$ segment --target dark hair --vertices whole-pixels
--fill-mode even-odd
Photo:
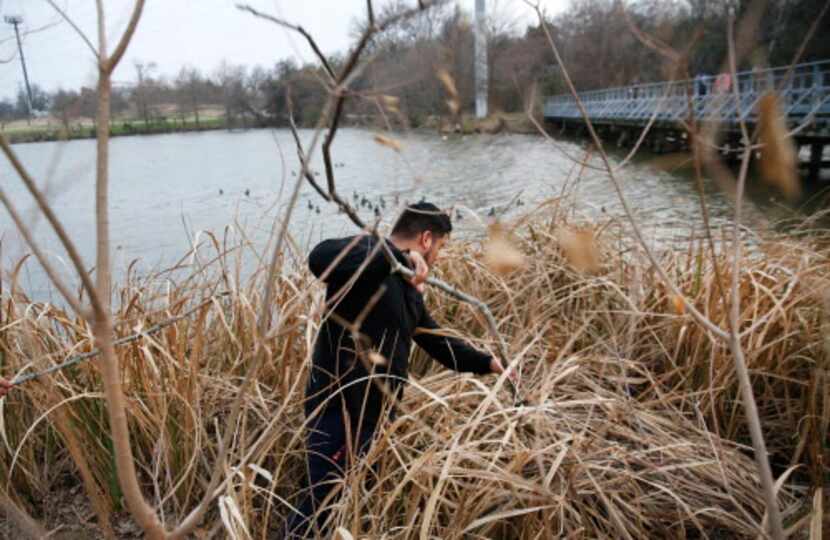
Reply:
[[[452,226],[450,216],[433,204],[426,202],[419,202],[407,206],[398,219],[393,228],[392,234],[406,238],[411,238],[416,236],[425,231],[430,231],[437,236],[443,236],[452,233]]]

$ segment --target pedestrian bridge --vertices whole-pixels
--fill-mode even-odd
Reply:
[[[809,176],[817,176],[820,169],[830,166],[822,157],[826,146],[830,146],[830,60],[785,67],[739,72],[734,78],[728,74],[713,76],[700,75],[692,79],[644,84],[582,92],[578,96],[592,124],[604,135],[611,134],[616,137],[618,146],[628,146],[647,127],[646,147],[656,152],[682,149],[687,139],[682,122],[692,120],[720,123],[727,148],[740,146],[740,125],[743,121],[751,127],[757,122],[760,98],[770,93],[775,93],[797,146],[810,146]],[[547,98],[544,107],[544,117],[549,126],[558,127],[561,131],[585,129],[584,118],[573,95],[566,94]]]
[[[734,81],[730,75],[710,76],[699,76],[694,79],[627,86],[578,93],[580,98],[592,122],[596,124],[613,124],[646,125],[653,116],[655,125],[675,124],[692,116],[699,120],[714,120],[737,127],[741,120],[752,124],[756,119],[759,99],[766,93],[776,92],[790,124],[795,127],[805,124],[801,131],[814,132],[830,137],[830,60],[787,67],[739,72]],[[574,96],[567,94],[547,98],[544,109],[545,120],[557,122],[582,119]]]

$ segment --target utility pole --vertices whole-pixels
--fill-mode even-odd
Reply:
[[[475,47],[474,54],[475,76],[476,117],[480,119],[487,117],[488,113],[488,64],[486,26],[486,0],[476,0],[475,29]]]
[[[31,123],[32,115],[32,94],[27,72],[27,70],[20,37],[19,29],[19,25],[22,24],[23,20],[21,16],[5,16],[5,22],[14,26],[14,27],[21,61],[27,93],[27,103],[29,124]]]

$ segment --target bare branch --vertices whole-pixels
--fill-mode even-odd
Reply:
[[[345,101],[348,95],[348,84],[358,64],[360,57],[373,36],[396,23],[443,2],[443,0],[419,3],[419,7],[404,11],[385,20],[378,25],[372,25],[364,31],[337,78],[337,86],[330,97],[328,111],[333,110],[322,149],[328,186],[328,200],[334,202],[350,219],[358,227],[380,238],[376,230],[368,230],[365,223],[347,201],[341,198],[337,192],[331,157],[331,147],[338,129]],[[507,347],[499,331],[494,317],[486,304],[477,299],[459,291],[438,279],[428,278],[426,282],[463,302],[471,304],[484,314],[488,324],[488,329],[495,339],[502,360],[509,363]],[[392,266],[394,272],[398,272],[408,277],[414,276],[413,272],[398,262],[385,242],[381,241],[384,254]],[[292,127],[302,165],[308,162],[292,121]],[[509,379],[515,400],[519,401],[519,394],[514,382]],[[319,194],[322,190],[313,181],[312,183]]]
[[[81,38],[90,50],[96,59],[100,59],[98,51],[87,36],[75,23],[68,15],[67,13],[56,4],[54,0],[46,0],[51,7],[64,19]]]
[[[335,197],[336,193],[334,179],[333,165],[331,157],[331,146],[337,133],[346,98],[345,94],[340,88],[336,88],[334,96],[336,100],[333,114],[329,129],[322,146],[323,157],[329,192]]]
[[[685,297],[659,263],[652,249],[647,243],[624,193],[603,145],[592,124],[582,101],[577,92],[569,75],[556,45],[553,40],[546,22],[541,12],[537,6],[537,14],[548,42],[560,66],[566,83],[573,96],[587,127],[592,140],[597,148],[626,215],[632,227],[633,232],[638,243],[642,245],[649,260],[662,280],[675,296]],[[728,333],[713,323],[690,302],[684,301],[695,320],[708,331],[722,339],[728,339]]]
[[[400,21],[405,20],[421,12],[442,4],[447,0],[431,0],[429,1],[419,1],[418,7],[412,8],[393,15],[374,26],[366,30],[358,41],[358,43],[350,55],[339,75],[336,82],[340,85],[349,77],[355,67],[363,52],[373,36],[384,31]]]
[[[307,41],[326,71],[333,81],[336,80],[336,76],[327,59],[311,35],[301,26],[292,24],[288,22],[268,14],[261,12],[246,4],[237,4],[236,6],[239,10],[248,12],[255,16],[272,22],[286,28],[297,32],[303,36]]]
[[[795,54],[788,69],[788,70],[783,78],[779,91],[782,90],[788,86],[794,73],[794,66],[798,64],[806,49],[807,45],[813,38],[820,24],[830,8],[830,1],[826,1],[820,12],[813,22]]]
[[[375,26],[375,18],[372,0],[367,0],[367,7],[369,27],[372,28]]]
[[[497,322],[487,304],[478,299],[459,290],[436,278],[429,277],[425,282],[444,292],[450,296],[471,305],[476,308],[485,316],[490,334],[496,339],[496,344],[500,358],[508,364],[505,368],[511,367],[506,343],[498,328]],[[387,257],[391,256],[394,262],[393,273],[399,273],[410,278],[415,276],[414,272],[410,269],[401,265],[390,252]],[[520,394],[515,382],[510,377],[508,379],[514,398],[517,402],[521,400]],[[389,249],[385,242],[381,242],[385,250],[389,251]]]
[[[291,132],[294,138],[297,149],[298,156],[301,166],[301,170],[300,175],[303,175],[309,183],[322,198],[328,202],[331,202],[331,198],[317,182],[312,173],[309,169],[306,162],[305,157],[302,151],[302,146],[294,118],[293,109],[289,104],[289,124]]]
[[[20,32],[21,38],[25,37],[48,30],[57,26],[61,23],[61,18],[59,17],[53,22],[47,23],[41,26],[33,28]],[[18,54],[16,50],[9,58],[0,60],[0,63],[6,63],[14,59]],[[0,39],[0,45],[12,41],[16,39],[13,34],[11,37]]]
[[[641,30],[634,22],[622,2],[618,0],[617,5],[617,11],[624,17],[629,28],[638,40],[647,47],[655,51],[659,54],[666,57],[674,63],[681,63],[684,57],[670,46],[661,40]],[[690,47],[697,41],[697,36],[689,46]]]
[[[4,153],[40,209],[52,227],[62,244],[74,266],[85,290],[89,296],[94,310],[99,311],[101,307],[101,303],[95,287],[75,246],[44,196],[36,186],[34,180],[30,175],[9,144],[4,135],[0,134],[0,149]]]
[[[107,58],[106,26],[103,0],[97,0],[99,52],[100,56],[99,66],[97,121],[96,202],[96,284],[100,308],[96,310],[92,325],[95,338],[102,353],[100,365],[104,387],[118,479],[130,512],[147,537],[154,540],[166,538],[165,530],[156,513],[143,496],[137,475],[127,418],[127,411],[119,359],[115,352],[113,340],[114,327],[110,310],[111,292],[110,242],[108,197],[109,177],[109,144],[111,84],[111,73],[133,34],[141,13],[144,0],[138,0],[129,25],[116,51],[117,57]]]
[[[111,56],[106,61],[104,68],[110,75],[122,58],[134,34],[143,11],[145,0],[136,0],[130,20],[125,31]]]
[[[687,107],[689,112],[689,119],[687,123],[682,123],[688,135],[692,148],[695,173],[695,183],[697,190],[702,214],[704,230],[713,265],[716,285],[722,301],[725,306],[727,299],[721,277],[720,269],[715,259],[716,255],[713,238],[711,232],[710,219],[702,175],[702,149],[703,139],[699,136],[691,89],[687,87],[686,92]],[[635,23],[621,1],[617,7],[625,18],[629,28],[639,41],[647,47],[651,48],[674,64],[673,73],[674,77],[688,79],[687,61],[690,52],[700,38],[701,30],[697,31],[682,53],[676,51],[667,44],[640,29]],[[645,130],[631,155],[637,150],[645,138]],[[671,87],[667,84],[664,97],[668,96]],[[652,118],[656,118],[657,108]],[[651,125],[650,121],[646,129]]]
[[[273,251],[267,274],[263,305],[257,327],[259,337],[254,354],[254,359],[248,368],[242,383],[237,391],[237,395],[232,406],[230,415],[226,420],[226,427],[219,446],[220,450],[214,464],[214,468],[202,499],[181,524],[169,536],[170,540],[187,537],[201,521],[215,496],[214,491],[220,482],[231,447],[231,440],[236,432],[234,428],[245,408],[245,400],[251,386],[256,379],[261,367],[270,356],[270,349],[264,344],[271,324],[271,312],[275,288],[277,267],[293,212],[296,207],[303,181],[303,174],[299,174],[294,186],[288,206],[283,219],[277,241]],[[285,320],[284,316],[279,322],[281,324]]]
[[[226,296],[231,293],[223,292],[212,296],[199,304],[183,313],[160,322],[144,330],[118,339],[112,342],[114,346],[118,346],[131,343],[156,333],[163,329],[172,325],[179,321],[187,318],[212,303],[218,298]],[[11,381],[11,386],[19,386],[28,382],[42,377],[49,374],[58,372],[100,355],[102,353],[101,349],[97,348],[89,352],[73,356],[65,361],[39,372],[29,374],[18,377]],[[35,364],[42,362],[42,358],[31,363]],[[55,353],[46,356],[55,356]]]
[[[734,247],[731,292],[731,307],[729,316],[731,329],[729,343],[733,356],[743,401],[768,514],[768,524],[772,538],[776,540],[784,540],[785,536],[775,493],[775,487],[759,415],[740,339],[740,284],[742,245],[740,234],[740,227],[745,185],[752,151],[748,147],[744,152],[738,179],[735,207],[735,215],[733,237]],[[733,79],[737,81],[736,75],[736,48],[733,33],[733,25],[730,19],[728,31],[729,61]],[[746,145],[750,145],[745,124],[742,120],[741,125]],[[734,84],[735,92],[738,92],[738,84]]]
[[[740,223],[743,192],[751,152],[751,143],[745,123],[742,119],[741,128],[745,143],[744,157],[738,183],[734,237],[735,248],[732,278],[732,303],[730,315],[730,332],[726,332],[715,324],[688,302],[683,301],[696,321],[709,331],[728,343],[732,352],[754,448],[756,461],[767,507],[771,535],[776,540],[782,540],[784,536],[776,499],[774,485],[761,429],[760,421],[740,341],[739,325],[740,309]],[[600,140],[566,69],[538,5],[536,11],[550,46],[562,71],[565,80],[591,136],[600,154],[638,242],[643,248],[661,279],[674,294],[684,298],[676,286],[668,277],[645,242]],[[757,29],[761,9],[756,9],[748,14],[741,26],[741,45],[738,54],[734,43],[731,20],[729,30],[729,62],[733,79],[735,75],[736,56],[744,54],[750,47],[751,38]],[[736,83],[733,88],[736,99],[740,100]]]
[[[20,216],[11,202],[6,196],[4,191],[0,187],[0,201],[7,210],[20,233],[38,261],[41,265],[52,282],[66,301],[79,316],[84,317],[88,316],[87,312],[82,307],[70,290],[61,279],[39,247],[32,236],[30,231]]]

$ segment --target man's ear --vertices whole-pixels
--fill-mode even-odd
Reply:
[[[434,240],[433,235],[431,231],[427,230],[422,233],[421,239],[421,243],[423,248],[425,252],[429,252],[432,247]]]

